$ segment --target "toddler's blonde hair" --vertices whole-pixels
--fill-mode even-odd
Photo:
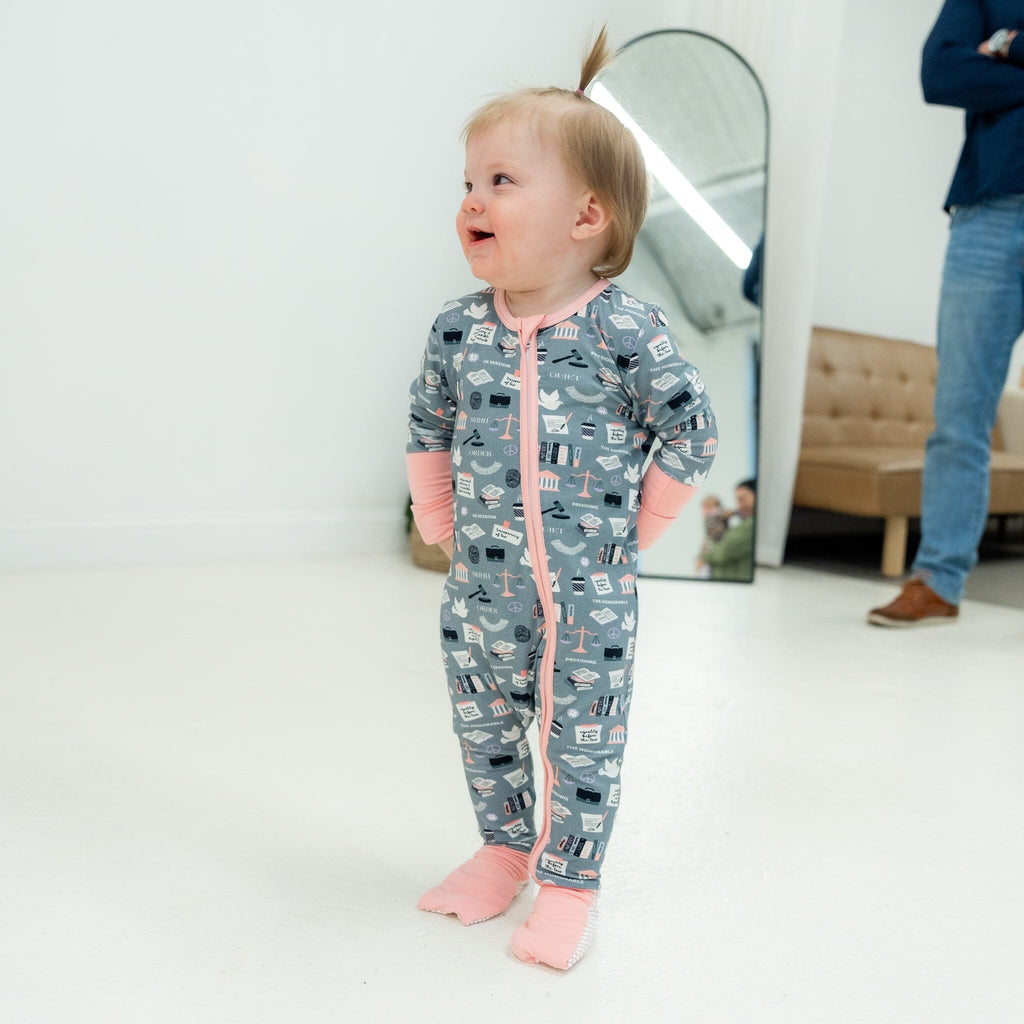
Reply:
[[[602,27],[583,62],[577,90],[556,87],[523,89],[491,99],[470,116],[461,135],[466,144],[483,135],[500,122],[510,119],[530,122],[534,130],[557,146],[569,170],[599,199],[609,215],[608,244],[599,263],[591,269],[601,277],[611,278],[624,272],[631,261],[634,245],[646,214],[648,199],[648,179],[643,157],[634,136],[611,112],[585,96],[584,91],[615,58],[608,44],[606,27]]]

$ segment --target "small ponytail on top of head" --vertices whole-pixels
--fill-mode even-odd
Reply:
[[[607,31],[607,23],[601,28],[584,59],[581,69],[579,84],[576,90],[576,95],[581,96],[599,74],[613,63],[615,55],[608,44]]]

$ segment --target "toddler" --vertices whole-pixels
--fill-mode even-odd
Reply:
[[[472,274],[490,286],[445,305],[430,331],[419,375],[412,385],[407,464],[414,516],[425,542],[440,543],[453,558],[441,605],[441,642],[456,735],[483,846],[419,900],[420,909],[456,916],[467,926],[503,913],[531,877],[540,885],[531,914],[511,938],[511,949],[520,960],[566,970],[582,957],[592,940],[601,872],[620,799],[620,777],[633,684],[637,554],[664,531],[706,475],[716,447],[714,422],[700,375],[677,351],[660,309],[625,293],[608,280],[626,270],[647,206],[647,175],[637,143],[617,119],[583,92],[611,58],[603,28],[583,64],[578,89],[524,89],[487,102],[466,126],[465,196],[456,217],[457,231]],[[527,727],[536,720],[541,778],[534,782]],[[533,820],[538,797],[544,814]]]
[[[705,560],[705,556],[710,546],[722,538],[727,528],[728,518],[718,496],[714,495],[706,495],[702,502],[702,507],[704,530],[705,535],[700,548],[696,562],[696,572],[699,578],[706,579],[711,579],[711,569]]]

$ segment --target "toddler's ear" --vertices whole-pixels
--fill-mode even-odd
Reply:
[[[595,238],[602,234],[611,224],[611,219],[604,205],[593,192],[588,191],[583,195],[572,235],[575,239],[582,240]]]

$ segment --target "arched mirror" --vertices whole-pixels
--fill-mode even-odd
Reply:
[[[623,47],[616,61],[590,88],[591,98],[612,110],[638,137],[652,176],[651,204],[629,270],[616,281],[626,290],[662,305],[683,355],[701,369],[720,428],[718,454],[700,493],[653,548],[641,554],[641,575],[752,581],[756,490],[738,485],[756,480],[758,455],[758,392],[761,334],[760,268],[765,224],[768,125],[766,99],[757,76],[736,52],[714,37],[688,30],[667,30],[641,36]],[[718,497],[720,514],[707,502]]]

